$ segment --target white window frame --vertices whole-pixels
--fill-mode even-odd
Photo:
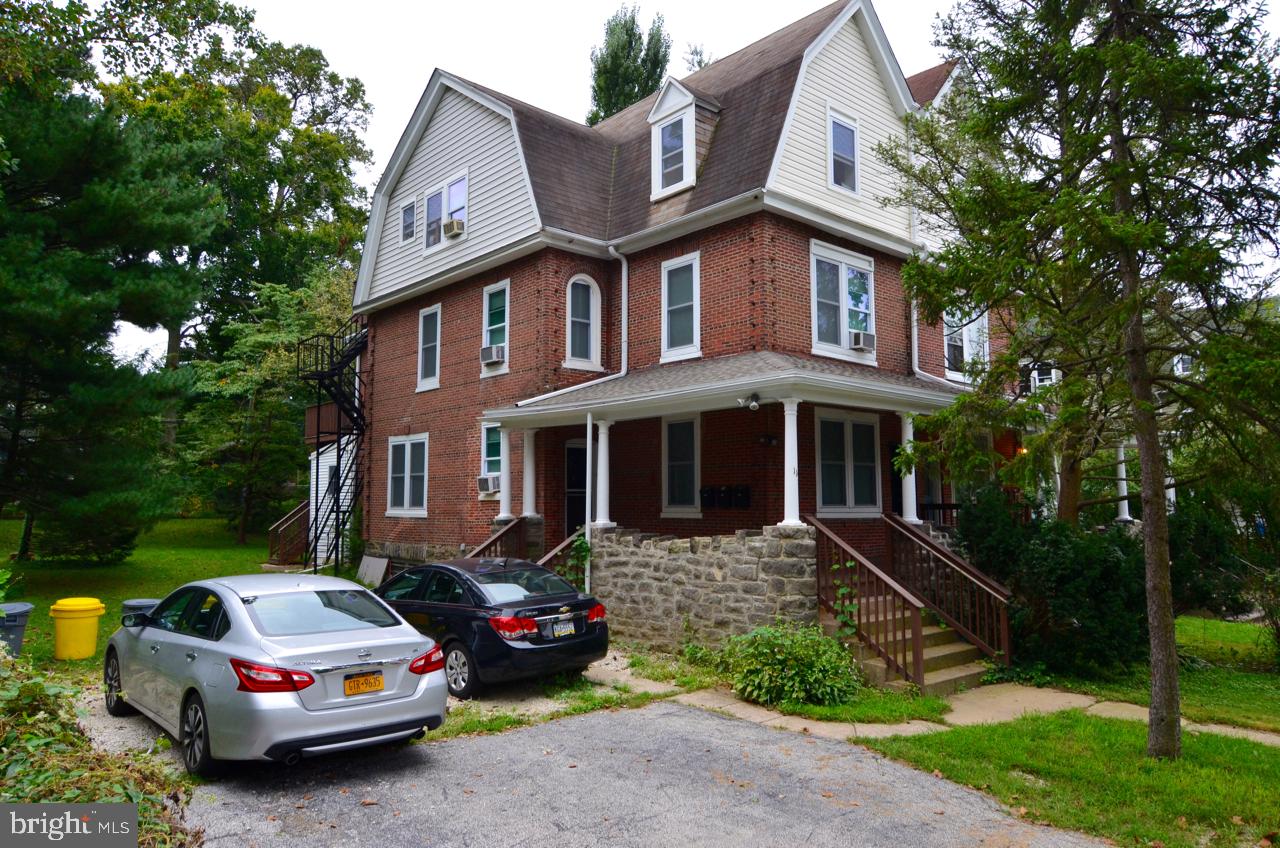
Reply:
[[[402,245],[412,243],[416,240],[418,232],[416,225],[416,220],[417,200],[415,198],[400,204],[400,225],[401,231],[400,242]],[[406,239],[404,232],[404,211],[411,208],[413,216],[413,230]]]
[[[662,489],[661,500],[662,506],[660,518],[702,519],[701,504],[701,413],[666,416],[661,419],[661,483]],[[668,424],[693,422],[694,458],[694,502],[692,506],[682,505],[670,505],[669,500],[668,475]]]
[[[424,256],[433,254],[451,244],[464,242],[470,234],[472,220],[470,202],[470,185],[469,170],[463,170],[436,184],[424,191],[422,199],[423,207],[423,227],[420,235],[422,242]],[[450,186],[463,178],[467,181],[464,206],[466,213],[466,225],[461,236],[454,238],[446,238],[443,233],[444,224],[451,220],[450,216],[448,192]],[[429,198],[438,193],[441,198],[440,239],[437,244],[429,247],[425,244],[427,233],[427,212]],[[416,233],[415,238],[420,237]]]
[[[1184,377],[1191,375],[1195,366],[1195,359],[1193,355],[1184,353],[1173,356],[1171,371],[1175,376]]]
[[[496,423],[482,423],[480,433],[480,476],[487,476],[494,473],[488,470],[488,459],[486,455],[488,431],[500,429],[501,425]],[[496,500],[499,496],[500,492],[479,493],[478,500]],[[499,435],[499,451],[498,460],[499,470],[496,474],[500,475],[503,462],[501,437]]]
[[[701,357],[700,312],[700,250],[663,262],[661,266],[660,282],[661,292],[661,348],[660,363],[674,362]],[[667,275],[669,270],[692,264],[693,300],[693,335],[691,344],[668,349],[668,296]]]
[[[393,517],[425,518],[428,514],[430,476],[429,471],[430,460],[429,453],[429,433],[424,432],[410,435],[388,437],[387,469],[387,503],[386,516]],[[407,506],[411,488],[411,479],[409,471],[411,443],[422,442],[424,446],[423,487],[424,496],[421,508]],[[393,476],[391,464],[394,453],[394,446],[398,444],[405,444],[405,458],[403,500],[406,506],[400,507],[392,507],[392,484]]]
[[[663,199],[692,187],[696,181],[696,105],[692,102],[652,122],[651,129],[651,202]],[[682,121],[682,179],[671,186],[663,188],[661,184],[662,175],[661,136],[662,129],[677,121]]]
[[[561,366],[569,369],[591,371],[602,371],[601,315],[602,309],[601,289],[595,280],[586,274],[576,274],[566,283],[565,294],[566,311],[565,322],[565,358]],[[587,358],[574,357],[572,351],[572,326],[573,322],[572,303],[572,293],[574,285],[580,283],[586,283],[591,290],[589,316],[590,323],[589,342],[589,354]]]
[[[869,277],[868,297],[870,306],[867,332],[876,333],[876,286],[874,258],[816,240],[810,242],[810,286],[811,352],[815,355],[834,358],[869,365],[877,365],[877,355],[875,351],[854,351],[849,349],[849,334],[848,319],[852,306],[848,291],[848,282],[845,268],[850,267],[866,272]],[[818,339],[817,293],[817,263],[819,259],[840,265],[839,281],[842,310],[840,318],[840,345],[835,345]]]
[[[440,373],[442,338],[442,307],[440,303],[420,310],[418,317],[418,339],[416,360],[417,378],[416,392],[422,392],[437,389],[440,385]],[[435,361],[434,377],[424,378],[422,373],[423,331],[423,323],[426,316],[433,313],[435,314],[436,326]]]
[[[842,518],[863,518],[880,516],[883,510],[883,471],[881,460],[880,421],[877,414],[840,409],[819,407],[814,410],[814,440],[815,504],[818,516]],[[823,421],[842,421],[845,446],[845,477],[847,506],[826,507],[822,501],[821,450],[821,425]],[[852,430],[850,422],[873,426],[875,466],[875,505],[855,505],[854,488]]]
[[[500,290],[504,292],[506,302],[505,311],[504,335],[505,339],[503,343],[506,349],[506,356],[500,366],[491,366],[481,365],[481,378],[500,375],[509,373],[512,353],[511,336],[511,310],[510,279],[506,279],[485,287],[482,292],[481,317],[481,328],[482,346],[489,346],[489,336],[490,326],[488,322],[489,314],[488,309],[489,295],[493,292]]]
[[[828,186],[831,190],[855,197],[861,197],[861,180],[860,139],[861,134],[858,120],[845,112],[828,103],[826,117],[827,163]],[[854,135],[854,173],[855,189],[850,189],[836,182],[834,174],[834,165],[835,157],[833,121],[838,121],[852,130]]]
[[[990,362],[989,339],[989,325],[988,314],[985,310],[979,315],[966,321],[952,313],[943,316],[943,348],[945,376],[952,381],[969,382],[969,377],[965,372],[952,369],[947,354],[948,340],[953,333],[948,330],[948,325],[954,326],[963,321],[958,330],[962,342],[963,360],[966,365],[976,358],[985,363]]]

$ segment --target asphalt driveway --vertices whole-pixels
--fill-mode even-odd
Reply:
[[[1101,844],[1081,836],[1019,822],[982,794],[888,761],[858,746],[775,730],[668,701],[641,709],[593,713],[496,735],[376,749],[306,761],[298,766],[237,765],[219,782],[198,787],[187,818],[206,829],[206,845],[250,848],[349,846],[662,846],[949,846],[1089,846]]]

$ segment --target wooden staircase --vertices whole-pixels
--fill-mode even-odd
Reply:
[[[805,520],[818,530],[817,549],[819,618],[828,635],[838,634],[840,610],[846,602],[856,602],[856,607],[845,611],[846,627],[853,625],[855,654],[872,683],[896,689],[913,685],[926,695],[942,695],[979,685],[986,672],[985,657],[1008,665],[1010,658],[1008,615],[1009,591],[920,529],[888,513],[883,518],[889,550],[887,569],[877,566],[815,518],[807,515]]]

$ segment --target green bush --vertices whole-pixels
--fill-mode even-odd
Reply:
[[[1176,511],[1169,516],[1171,573],[1175,610],[1176,614],[1204,610],[1223,618],[1249,612],[1251,605],[1244,595],[1248,566],[1233,548],[1238,535],[1233,517],[1206,495],[1185,487],[1179,494]]]
[[[1012,593],[1009,612],[1013,660],[1025,668],[1086,674],[1112,670],[1144,658],[1148,649],[1143,558],[1140,541],[1118,526],[1102,532],[1085,531],[1058,521],[1034,521],[1023,526],[1010,516],[1003,497],[983,492],[962,510],[958,521],[958,538],[975,566],[1006,585]]]
[[[0,803],[60,802],[65,803],[129,802],[138,804],[140,848],[180,848],[200,845],[202,832],[185,827],[182,818],[189,791],[173,772],[145,754],[113,754],[94,749],[76,720],[74,700],[77,690],[50,682],[23,661],[10,658],[0,649],[0,762],[5,763],[0,775]]]
[[[825,636],[817,626],[778,622],[729,639],[720,654],[721,669],[730,675],[735,693],[744,699],[768,706],[789,702],[823,705],[839,704],[851,698],[861,686],[848,651],[838,640]]]

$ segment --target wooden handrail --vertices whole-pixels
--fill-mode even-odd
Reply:
[[[576,531],[565,539],[538,561],[538,565],[546,566],[555,560],[558,556],[572,545],[575,540],[583,536],[585,528],[579,527]]]
[[[583,589],[584,576],[575,572],[571,574],[567,573],[569,562],[568,555],[575,541],[583,536],[586,528],[580,527],[579,528],[538,561],[538,565],[548,568],[568,580],[579,588]]]
[[[309,501],[304,500],[283,517],[276,522],[270,527],[268,532],[273,532],[278,531],[291,522],[298,518],[299,514],[306,512],[309,507]]]
[[[857,638],[884,661],[887,669],[920,686],[924,687],[923,601],[863,556],[813,516],[807,514],[803,519],[819,531],[816,555],[819,603],[838,617],[844,612],[837,604],[836,582],[841,582],[857,596],[857,608],[849,616]],[[840,569],[851,564],[851,576]]]
[[[297,560],[305,551],[307,546],[310,514],[310,501],[303,501],[270,527],[268,533],[268,562],[275,564],[286,564]]]
[[[525,529],[524,516],[514,519],[501,527],[482,543],[467,554],[467,558],[494,557],[525,558],[527,553],[525,542]],[[512,542],[519,543],[515,551],[510,550]]]
[[[950,550],[942,546],[897,515],[890,513],[884,513],[883,517],[890,525],[912,536],[916,542],[922,545],[993,594],[1007,601],[1011,596],[1011,592],[997,581],[980,571]]]

